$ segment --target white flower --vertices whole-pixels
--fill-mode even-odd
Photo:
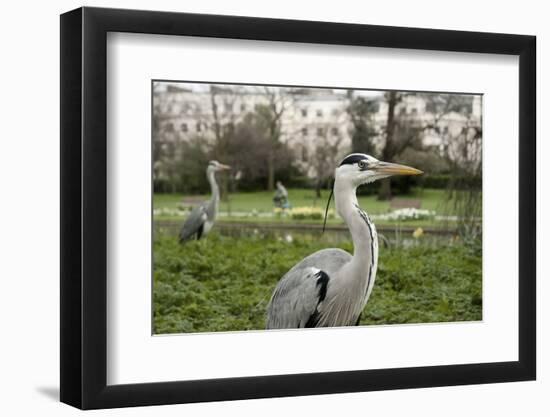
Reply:
[[[416,220],[429,219],[434,217],[436,213],[433,211],[421,209],[411,208],[405,208],[401,209],[395,210],[390,213],[377,216],[379,218],[383,220],[392,220],[397,221],[412,220]]]

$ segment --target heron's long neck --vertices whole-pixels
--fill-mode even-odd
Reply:
[[[354,252],[350,267],[359,276],[363,276],[368,272],[370,267],[377,260],[373,259],[375,255],[373,247],[373,240],[376,239],[376,231],[367,214],[359,207],[356,195],[356,188],[348,184],[336,182],[334,188],[335,201],[337,211],[344,220],[350,231],[354,247]]]
[[[207,178],[209,182],[211,189],[211,200],[217,208],[219,201],[220,196],[219,189],[219,188],[215,178],[215,174],[213,171],[209,171],[208,173],[207,171]]]

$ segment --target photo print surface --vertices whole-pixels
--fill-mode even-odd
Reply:
[[[153,273],[153,334],[161,334],[482,321],[482,94],[234,84],[152,80]]]

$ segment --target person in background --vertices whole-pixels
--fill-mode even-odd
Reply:
[[[286,189],[280,181],[276,181],[276,190],[273,199],[274,205],[279,208],[286,209],[290,208],[290,204],[288,200],[288,193]]]

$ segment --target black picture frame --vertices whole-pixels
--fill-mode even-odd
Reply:
[[[303,21],[226,16],[95,8],[84,7],[61,15],[61,310],[61,401],[79,408],[88,409],[336,393],[532,380],[536,378],[536,60],[536,40],[533,36]],[[519,293],[519,361],[506,362],[264,376],[120,385],[106,384],[107,366],[107,267],[107,182],[106,41],[108,32],[120,32],[328,44],[514,55],[519,56]]]

